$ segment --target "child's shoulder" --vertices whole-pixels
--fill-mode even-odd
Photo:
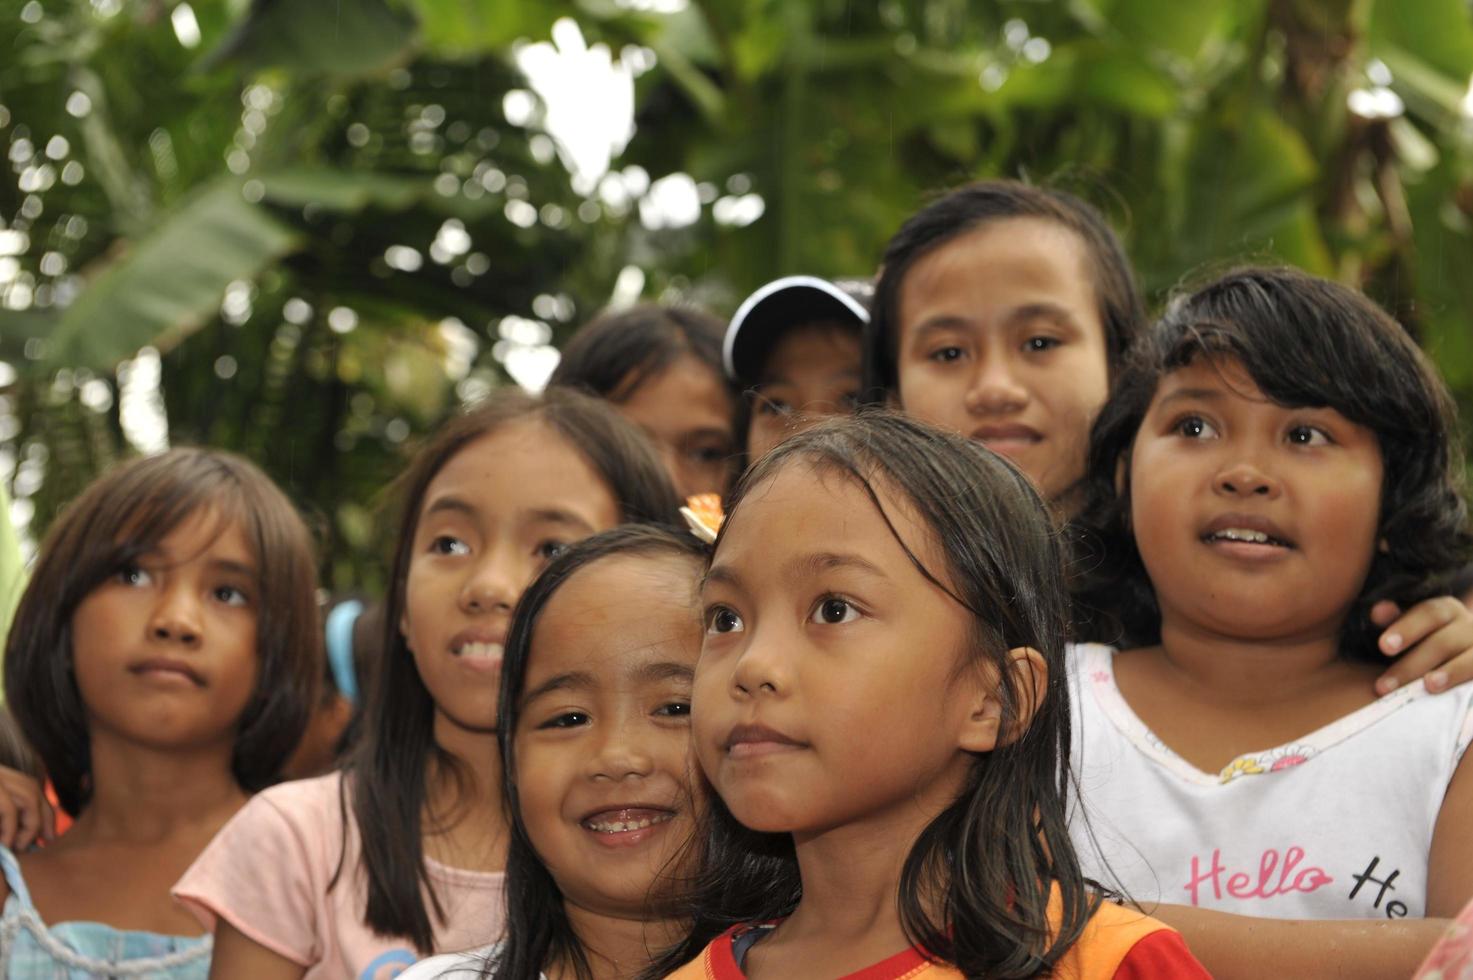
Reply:
[[[345,776],[340,770],[325,775],[279,783],[263,790],[253,796],[241,813],[267,809],[277,812],[292,822],[320,820],[329,815],[336,816],[349,802],[345,793]]]
[[[1179,933],[1164,923],[1136,909],[1103,900],[1090,918],[1080,936],[1058,964],[1058,975],[1086,980],[1127,977],[1149,978],[1205,978],[1210,976],[1188,949]]]

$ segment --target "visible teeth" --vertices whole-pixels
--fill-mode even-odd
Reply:
[[[464,644],[459,650],[457,655],[469,659],[499,659],[503,657],[504,645],[497,643],[481,643],[477,642]]]
[[[1254,530],[1234,528],[1228,528],[1216,532],[1211,536],[1214,538],[1253,543],[1269,543],[1271,539],[1267,534]]]
[[[666,822],[673,818],[673,814],[664,814],[656,817],[627,821],[614,821],[594,820],[586,821],[585,825],[590,829],[602,833],[617,833],[644,829],[656,824]]]

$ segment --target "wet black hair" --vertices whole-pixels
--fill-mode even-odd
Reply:
[[[955,239],[996,221],[1018,218],[1049,220],[1075,233],[1083,243],[1091,265],[1100,321],[1105,333],[1107,365],[1113,377],[1129,347],[1146,322],[1145,308],[1128,258],[1116,234],[1097,208],[1068,192],[1011,180],[984,180],[959,187],[939,197],[907,219],[886,246],[871,308],[871,320],[864,333],[863,400],[881,405],[898,392],[897,350],[901,332],[899,305],[904,280],[916,262]]]
[[[506,868],[507,918],[504,936],[496,953],[484,966],[482,975],[500,980],[534,980],[556,962],[572,969],[578,980],[591,980],[592,974],[584,949],[568,918],[558,885],[536,852],[521,811],[517,780],[515,735],[536,628],[546,604],[575,573],[606,558],[624,556],[681,558],[693,563],[692,591],[688,598],[693,628],[700,619],[695,604],[695,587],[710,549],[690,533],[632,525],[620,527],[577,542],[548,565],[519,601],[508,632],[502,669],[498,718],[501,737],[503,792],[511,829]],[[651,602],[670,601],[676,597],[651,597]]]
[[[965,785],[953,803],[922,831],[905,862],[897,898],[903,928],[913,945],[971,977],[1033,977],[1057,962],[1077,939],[1099,900],[1082,873],[1067,831],[1069,712],[1064,657],[1069,612],[1061,538],[1030,479],[1001,457],[969,440],[892,412],[867,408],[854,417],[831,420],[790,438],[758,461],[736,486],[715,552],[740,517],[744,500],[779,473],[795,466],[853,482],[863,489],[921,574],[973,614],[971,636],[958,638],[958,671],[985,662],[998,677],[1003,731],[1017,731],[1027,697],[1006,657],[1011,648],[1030,647],[1040,652],[1048,666],[1047,684],[1031,721],[1012,741],[974,759]],[[643,976],[655,978],[698,955],[705,945],[730,926],[787,917],[801,899],[802,885],[791,836],[753,832],[742,826],[718,799],[712,800],[699,841],[700,867],[690,897],[691,931]],[[887,496],[916,513],[944,556],[944,567],[928,568],[894,529]],[[1046,909],[1055,890],[1063,902],[1060,926],[1051,929]]]
[[[1074,584],[1078,636],[1134,647],[1155,644],[1160,636],[1160,611],[1130,526],[1131,448],[1163,377],[1202,358],[1227,357],[1239,362],[1264,396],[1284,407],[1327,407],[1376,434],[1384,466],[1376,550],[1368,576],[1342,627],[1341,652],[1347,658],[1381,662],[1369,608],[1383,598],[1407,604],[1445,592],[1471,552],[1466,506],[1460,492],[1461,454],[1455,432],[1455,408],[1442,378],[1398,323],[1354,289],[1289,268],[1242,268],[1175,299],[1158,323],[1142,337],[1117,378],[1092,430],[1082,509],[1070,528],[1078,558]]]
[[[603,401],[570,389],[550,389],[540,396],[505,387],[446,422],[417,453],[392,490],[401,507],[388,593],[384,599],[382,660],[369,674],[361,739],[347,765],[344,786],[362,842],[361,863],[368,883],[364,922],[379,935],[408,937],[422,953],[432,951],[433,933],[430,911],[443,920],[443,912],[423,859],[422,814],[431,757],[456,773],[455,759],[437,745],[433,735],[434,700],[419,674],[400,627],[406,608],[407,581],[424,495],[440,470],[469,445],[508,424],[535,420],[574,447],[600,476],[617,504],[620,521],[675,525],[679,520],[677,495],[647,438]],[[344,868],[340,867],[332,882],[336,885]]]

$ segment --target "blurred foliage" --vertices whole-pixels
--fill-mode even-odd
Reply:
[[[936,0],[583,0],[512,3],[472,0],[0,0],[0,139],[10,166],[0,190],[0,476],[37,536],[68,497],[129,446],[121,407],[146,366],[158,362],[169,440],[231,447],[261,462],[323,526],[330,586],[375,589],[381,575],[372,506],[409,447],[455,403],[490,389],[629,285],[652,297],[693,299],[729,311],[747,290],[780,273],[866,274],[899,223],[934,191],[982,175],[1052,181],[1097,202],[1118,224],[1154,301],[1184,280],[1240,260],[1278,258],[1368,289],[1425,342],[1473,418],[1473,21],[1466,0]],[[520,70],[530,43],[569,39],[565,18],[633,76],[636,134],[601,180],[572,180],[544,126],[554,107],[530,99]],[[677,228],[640,218],[669,174],[689,175],[701,208]]]

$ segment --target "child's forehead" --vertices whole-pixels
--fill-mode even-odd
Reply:
[[[696,594],[702,567],[693,555],[662,552],[606,556],[573,573],[545,604],[533,634],[528,669],[529,686],[537,675],[575,669],[605,680],[622,677],[650,663],[693,665],[700,648],[700,625]]]
[[[534,646],[544,633],[582,631],[594,636],[601,630],[627,633],[646,623],[685,625],[695,612],[696,593],[703,567],[694,555],[664,552],[614,555],[602,557],[572,573],[547,601],[538,621],[538,635],[534,637]]]
[[[712,562],[712,568],[726,567],[750,574],[806,562],[803,556],[853,553],[895,572],[896,560],[909,567],[911,553],[929,567],[943,567],[936,536],[908,496],[876,466],[857,473],[823,459],[793,457],[752,485],[729,516]]]
[[[234,561],[255,563],[258,558],[255,546],[257,520],[238,498],[229,494],[222,494],[210,500],[198,502],[176,514],[141,511],[129,515],[129,519],[118,528],[114,538],[115,543],[130,549],[159,554],[176,561],[187,561],[207,552],[223,552]]]

